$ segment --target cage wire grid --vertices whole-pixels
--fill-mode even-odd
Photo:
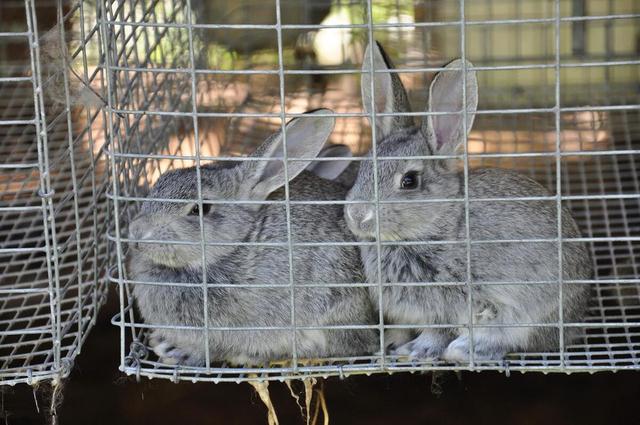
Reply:
[[[0,385],[35,384],[43,380],[57,382],[69,374],[74,361],[95,322],[98,310],[106,296],[104,273],[107,263],[107,246],[104,236],[109,218],[105,194],[108,177],[102,148],[104,113],[99,107],[77,102],[77,86],[93,86],[100,90],[102,77],[95,56],[100,48],[94,9],[85,2],[11,0],[0,3],[3,31],[0,35],[0,214],[1,218],[0,237]]]
[[[617,52],[612,46],[620,21],[638,30],[640,7],[631,3],[621,12],[609,1],[593,15],[584,10],[584,2],[548,0],[539,14],[526,15],[524,3],[513,2],[513,15],[505,16],[489,1],[458,0],[451,16],[441,2],[431,1],[424,10],[416,10],[413,22],[375,17],[379,12],[371,1],[333,2],[333,7],[354,7],[363,14],[358,23],[283,23],[289,6],[283,1],[274,1],[274,22],[255,25],[248,16],[240,23],[201,22],[202,5],[195,0],[129,1],[101,1],[107,85],[108,155],[112,178],[109,194],[113,218],[107,237],[115,246],[107,278],[120,289],[120,312],[111,321],[120,328],[120,369],[130,375],[193,381],[234,382],[424,370],[476,370],[566,372],[640,369],[640,274],[638,270],[640,243],[640,187],[636,162],[640,149],[640,96],[638,92],[638,58],[633,52]],[[360,78],[361,55],[340,64],[311,67],[292,58],[287,31],[321,31],[327,29],[348,32],[356,51],[375,38],[391,48],[396,64],[414,106],[424,104],[426,88],[433,74],[454,57],[470,58],[480,79],[479,106],[475,123],[463,152],[453,157],[461,162],[467,188],[469,170],[481,166],[512,168],[537,180],[551,191],[552,196],[527,198],[522,201],[548,200],[570,209],[583,235],[570,241],[588,243],[595,271],[594,280],[560,282],[590,285],[591,293],[589,313],[583,322],[554,324],[563,332],[570,327],[579,328],[582,336],[572,343],[561,341],[558,352],[511,353],[502,361],[471,360],[467,365],[409,360],[380,353],[357,357],[320,359],[310,363],[298,358],[294,344],[289,362],[276,362],[258,367],[240,367],[222,362],[200,367],[166,365],[155,357],[149,345],[150,329],[205,330],[176,323],[144,323],[136,310],[132,292],[133,285],[176,285],[171,283],[133,281],[127,274],[127,245],[137,241],[127,237],[127,228],[154,182],[166,170],[221,160],[240,160],[289,119],[300,116],[304,110],[322,107],[333,109],[338,122],[330,141],[349,145],[358,161],[376,161],[396,159],[376,155],[375,128],[365,121],[395,114],[363,114],[356,80]],[[212,57],[207,31],[273,32],[275,60],[229,54],[230,65],[221,63],[218,49]],[[500,57],[490,44],[498,28],[512,27],[517,41],[510,57]],[[606,42],[603,52],[589,52],[584,43],[593,27],[599,25]],[[531,25],[539,25],[535,32],[544,47],[534,55],[527,51],[523,38]],[[457,33],[455,48],[445,45],[429,57],[443,27]],[[534,73],[533,84],[495,84],[501,75]],[[381,315],[379,324],[359,326],[383,330],[422,326],[385,323]],[[145,242],[192,244],[203,248],[221,243],[202,239],[188,242],[162,240]],[[598,84],[570,82],[579,73],[603,80]],[[263,203],[290,206],[312,203],[288,199]],[[392,1],[384,4],[397,11],[414,4]],[[216,282],[183,283],[205,290]],[[480,203],[521,198],[473,199]],[[293,330],[296,326],[264,327],[250,328]],[[466,192],[463,201],[468,222],[469,196]],[[481,327],[477,324],[446,324],[452,327]],[[558,228],[558,236],[548,242],[567,241]],[[467,252],[477,242],[466,236]],[[296,247],[290,240],[272,245]],[[415,112],[402,115],[425,117],[429,113]],[[382,282],[357,285],[383,288]],[[371,201],[377,205],[392,202],[375,198]],[[481,48],[473,49],[475,38],[482,40]],[[619,70],[628,70],[627,78],[619,79]],[[361,156],[373,145],[373,157]],[[539,323],[520,323],[516,326],[545,326]],[[301,158],[285,157],[285,165]],[[205,201],[211,204],[243,201]],[[572,39],[567,49],[562,38]],[[469,280],[451,285],[472,285]],[[370,242],[375,246],[385,246],[386,242]],[[210,331],[235,330],[209,327]],[[479,16],[476,6],[486,6]],[[155,199],[164,202],[178,202],[174,199]],[[557,246],[561,258],[563,244]]]

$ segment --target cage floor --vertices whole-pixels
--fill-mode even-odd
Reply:
[[[640,206],[638,170],[640,139],[640,115],[636,109],[606,112],[569,112],[561,114],[560,144],[563,152],[561,172],[562,195],[580,226],[584,237],[593,238],[589,243],[594,263],[596,282],[591,285],[592,297],[587,321],[590,325],[573,344],[565,346],[565,353],[512,353],[502,362],[476,362],[469,364],[423,363],[400,358],[373,356],[369,357],[302,362],[294,366],[280,363],[257,368],[241,368],[219,364],[201,368],[167,365],[159,363],[148,346],[146,332],[135,335],[122,369],[128,374],[188,381],[214,381],[278,380],[304,377],[447,369],[564,372],[640,369]],[[469,152],[474,155],[470,166],[492,166],[513,168],[534,178],[554,192],[556,187],[555,157],[556,141],[554,114],[478,115],[469,143]],[[243,154],[251,151],[281,124],[271,119],[252,118],[232,120],[222,136],[207,120],[198,120],[202,150],[214,156],[218,154]],[[307,92],[287,97],[286,111],[327,107],[339,112],[360,112],[359,98],[341,95],[341,89],[329,86],[316,93]],[[153,141],[165,140],[152,148],[169,155],[193,155],[191,119],[176,131],[175,120],[153,133]],[[355,153],[364,153],[370,145],[369,132],[362,118],[339,119],[330,141],[349,145]],[[581,101],[586,94],[594,105],[608,105],[613,99],[623,104],[635,104],[639,101],[637,92],[628,87],[609,88],[610,93],[594,93],[592,88],[566,87],[563,96]],[[278,96],[247,97],[235,111],[267,113],[279,110]],[[189,160],[165,159],[140,172],[151,185],[160,171],[192,165]],[[480,108],[503,107],[510,94],[494,92]],[[131,318],[126,313],[124,327],[135,327],[139,318]],[[545,89],[521,95],[529,101]],[[533,153],[541,155],[512,157],[508,153]],[[425,94],[409,93],[415,99]],[[128,308],[134,308],[130,298]]]
[[[585,321],[591,325],[583,330],[574,343],[567,345],[563,356],[556,352],[511,353],[502,361],[476,361],[472,364],[450,364],[440,361],[422,362],[394,356],[385,356],[384,363],[379,356],[374,356],[344,359],[301,360],[294,368],[288,362],[277,362],[259,367],[242,368],[237,366],[222,364],[213,365],[209,368],[168,365],[157,362],[149,348],[146,334],[142,336],[142,342],[133,344],[124,370],[126,374],[191,381],[234,382],[250,380],[276,380],[311,377],[346,376],[353,374],[408,372],[436,370],[476,370],[566,372],[588,372],[631,369],[640,370],[640,287],[636,277],[629,277],[632,283],[599,283],[594,285],[588,316]]]
[[[146,352],[136,345],[129,358],[130,363],[124,368],[126,374],[152,377],[161,377],[177,380],[196,381],[231,382],[251,380],[276,380],[311,377],[346,376],[353,374],[408,372],[436,370],[492,370],[503,371],[588,372],[611,370],[640,369],[640,292],[637,284],[598,284],[594,287],[589,315],[586,321],[595,326],[584,330],[577,342],[567,346],[563,357],[556,352],[522,353],[511,353],[502,361],[477,361],[473,364],[449,364],[442,362],[423,362],[390,356],[386,356],[383,364],[379,356],[344,359],[324,359],[320,361],[300,361],[295,368],[285,362],[272,363],[263,367],[243,368],[227,365],[215,365],[209,368],[200,368],[166,365],[150,359],[138,356]]]
[[[74,142],[70,149],[66,115],[61,108],[50,105],[47,153],[52,192],[52,210],[39,194],[40,184],[39,164],[45,163],[38,155],[35,125],[0,125],[0,273],[0,384],[30,383],[65,376],[95,320],[97,309],[105,299],[105,284],[96,285],[106,264],[106,246],[100,242],[107,218],[104,190],[106,183],[106,168],[100,164],[102,154],[89,148],[86,129],[81,126],[73,130]],[[33,119],[33,95],[26,85],[0,84],[0,121]],[[46,255],[45,234],[45,218],[52,232],[51,223],[55,223],[55,238],[49,236],[50,245],[54,240],[57,253],[57,264],[49,262]],[[72,178],[71,151],[75,160],[75,179]],[[54,352],[59,346],[59,356]]]

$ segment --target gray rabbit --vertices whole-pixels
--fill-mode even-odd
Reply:
[[[475,72],[468,69],[464,79],[461,60],[455,60],[436,76],[430,86],[428,111],[437,114],[425,116],[421,127],[414,126],[412,116],[376,116],[375,123],[378,156],[408,158],[399,160],[379,159],[377,166],[381,252],[382,283],[429,283],[425,286],[385,286],[381,303],[386,320],[393,324],[418,325],[444,325],[417,329],[413,333],[395,328],[385,332],[385,341],[395,354],[413,357],[468,362],[472,345],[477,360],[499,359],[512,350],[556,350],[559,344],[559,321],[558,246],[554,241],[524,242],[520,239],[557,239],[558,229],[555,200],[472,201],[474,198],[547,197],[550,193],[537,182],[515,172],[498,169],[469,170],[469,214],[470,264],[467,257],[465,208],[463,202],[414,202],[422,200],[465,199],[464,175],[454,159],[428,158],[433,155],[453,155],[466,138],[462,128],[462,110],[466,108],[466,131],[471,129],[477,107],[477,84]],[[377,235],[374,199],[374,173],[372,161],[363,161],[354,186],[347,196],[348,201],[370,201],[366,204],[346,204],[345,215],[349,227],[360,240],[375,241]],[[375,113],[411,112],[405,89],[396,73],[375,73]],[[586,243],[576,241],[562,243],[563,280],[592,279],[592,264]],[[566,283],[562,285],[564,323],[580,321],[584,317],[588,298],[588,284]],[[365,109],[371,114],[371,54],[375,70],[388,70],[394,66],[377,43],[365,53],[362,78],[362,96]],[[361,246],[361,253],[368,281],[378,282],[377,246]],[[562,207],[561,231],[564,238],[580,238],[580,232],[569,211]],[[565,327],[565,341],[569,341],[575,332],[575,327]],[[379,288],[370,288],[370,295],[377,306]],[[396,241],[424,241],[433,243],[393,245]],[[473,346],[470,340],[470,313],[473,320]],[[476,243],[485,240],[512,240],[508,242]],[[462,100],[463,83],[466,87],[466,105]],[[517,326],[535,323],[537,327]],[[383,203],[392,200],[401,203]]]
[[[297,327],[344,326],[361,326],[375,323],[366,287],[312,286],[326,284],[348,284],[365,281],[356,245],[293,246],[291,277],[289,263],[287,215],[285,204],[212,204],[205,201],[237,200],[258,201],[285,199],[283,161],[269,160],[216,163],[201,167],[202,195],[204,202],[173,203],[148,200],[143,203],[140,213],[130,225],[130,238],[138,241],[131,244],[128,267],[132,280],[165,283],[165,285],[135,284],[133,292],[144,321],[152,325],[202,327],[204,323],[204,301],[200,217],[204,222],[205,247],[208,310],[208,327],[290,327],[293,315]],[[333,128],[333,118],[314,116],[328,110],[320,110],[289,122],[285,129],[288,158],[310,158],[309,161],[289,161],[288,168],[290,199],[299,201],[344,200],[347,191],[341,185],[318,177],[305,169],[319,152]],[[209,329],[210,360],[244,364],[259,364],[270,360],[287,359],[292,357],[293,331],[289,328],[254,330]],[[378,345],[377,332],[369,328],[343,329],[299,329],[295,333],[298,358],[314,358],[363,355],[375,350]],[[354,242],[353,236],[344,223],[342,205],[310,205],[292,204],[290,208],[291,242]],[[151,344],[162,362],[201,366],[205,361],[205,330],[155,328]],[[148,197],[187,200],[198,200],[196,169],[189,168],[171,171],[162,175]],[[265,141],[251,157],[256,158],[282,157],[282,133],[278,132]],[[199,242],[195,244],[151,243],[143,240],[169,240]],[[240,242],[251,242],[280,245],[232,245]],[[259,287],[264,284],[280,285],[276,287]],[[289,278],[293,278],[293,299]],[[239,285],[226,288],[220,284]]]

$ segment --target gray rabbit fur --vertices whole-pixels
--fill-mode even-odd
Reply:
[[[558,318],[559,314],[558,247],[556,242],[471,243],[470,252],[470,286],[467,282],[466,220],[464,202],[435,202],[379,204],[382,283],[431,282],[425,286],[388,286],[383,289],[382,309],[387,323],[415,325],[454,325],[450,327],[415,328],[412,332],[394,329],[385,332],[385,344],[396,354],[418,358],[465,362],[470,358],[469,310],[468,295],[471,287],[474,358],[478,360],[500,360],[508,351],[556,350],[559,344]],[[408,157],[404,160],[378,160],[378,195],[380,200],[464,199],[464,175],[454,159],[412,159],[411,156],[453,155],[466,138],[462,129],[463,113],[424,116],[422,127],[415,126],[411,116],[376,116],[377,156]],[[469,233],[472,241],[557,238],[556,201],[472,201],[477,198],[549,196],[549,192],[537,182],[515,172],[499,169],[469,170]],[[463,60],[456,60],[434,78],[429,91],[429,111],[442,113],[466,110],[466,130],[471,130],[477,106],[477,85],[475,72],[469,69],[463,78]],[[375,73],[375,113],[411,112],[405,90],[397,73]],[[562,256],[563,280],[592,279],[592,263],[586,243],[576,241],[563,243]],[[345,215],[349,227],[360,240],[375,241],[375,204],[346,204]],[[580,321],[585,315],[589,292],[588,285],[564,283],[562,287],[564,323]],[[371,54],[376,70],[394,68],[378,44],[367,48],[363,62],[362,95],[365,109],[371,114]],[[370,201],[374,199],[373,161],[363,161],[347,200]],[[379,282],[376,246],[361,246],[361,253],[368,282]],[[579,230],[568,209],[562,208],[561,232],[564,238],[580,237]],[[545,327],[490,327],[481,325],[524,324],[550,324]],[[390,245],[396,241],[430,241],[436,244]],[[532,282],[528,284],[475,285],[480,282]],[[370,292],[374,305],[378,305],[379,289],[371,287]],[[565,327],[565,341],[571,340],[577,328]],[[463,79],[466,86],[466,106],[462,101]],[[457,241],[463,243],[441,244],[437,241]],[[461,281],[458,285],[437,285]]]
[[[130,238],[139,241],[131,244],[128,267],[132,279],[138,281],[198,284],[194,286],[135,284],[133,294],[143,318],[148,324],[201,327],[204,323],[203,275],[201,245],[151,244],[143,240],[201,241],[199,219],[202,214],[206,242],[238,242],[287,243],[287,223],[285,205],[181,203],[144,201],[138,216],[130,225]],[[207,246],[206,251],[207,298],[209,327],[258,327],[291,326],[291,301],[288,246]],[[297,326],[365,325],[375,323],[366,287],[304,287],[308,284],[364,282],[362,266],[356,246],[297,247],[293,247],[293,268],[295,320]],[[203,200],[242,200],[259,201],[284,199],[284,167],[280,160],[218,163],[201,167]],[[292,355],[292,330],[209,330],[210,359],[237,364],[260,364],[270,360],[289,359]],[[376,349],[378,342],[377,332],[371,329],[310,329],[295,331],[298,358],[312,358],[363,355]],[[290,205],[292,242],[347,242],[355,240],[345,225],[342,205]],[[201,366],[205,361],[205,336],[203,330],[155,328],[152,335],[152,346],[163,362]],[[288,157],[315,157],[333,128],[333,118],[318,117],[310,116],[292,120],[286,127]],[[320,178],[304,169],[311,162],[291,161],[287,167],[291,200],[344,200],[347,191],[339,184]],[[170,171],[162,175],[151,191],[149,198],[198,199],[196,169],[191,168]],[[282,137],[280,131],[263,143],[252,157],[279,157],[282,153]],[[216,284],[239,284],[256,286],[233,288],[216,286]],[[259,284],[280,284],[281,288],[260,288]]]

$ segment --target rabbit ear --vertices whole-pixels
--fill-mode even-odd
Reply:
[[[326,140],[332,132],[335,120],[333,117],[318,117],[313,115],[332,113],[326,108],[307,113],[308,117],[295,118],[288,123],[285,128],[286,135],[287,159],[300,158],[316,158]],[[285,171],[283,159],[276,159],[269,161],[245,161],[240,165],[242,185],[250,199],[266,199],[271,193],[284,185],[285,181]],[[261,157],[282,158],[284,153],[282,132],[278,132],[265,141],[250,157]],[[306,161],[287,161],[287,175],[289,182],[303,171],[314,160],[310,159]]]
[[[316,161],[311,163],[307,168],[307,170],[324,179],[332,180],[338,177],[349,165],[352,162],[348,160],[336,160],[334,161]],[[332,144],[322,149],[318,156],[324,158],[333,157],[350,158],[352,157],[352,153],[348,146],[341,144]]]
[[[411,109],[405,89],[397,73],[374,73],[374,105],[376,113],[410,112]],[[368,45],[365,51],[362,67],[361,82],[362,101],[365,110],[368,114],[372,114],[371,93],[371,58],[372,54],[374,70],[387,70],[395,68],[379,43],[375,42]],[[412,117],[408,116],[375,116],[376,137],[379,141],[395,129],[414,125]]]
[[[441,115],[428,115],[424,121],[423,128],[434,153],[441,154],[451,154],[455,152],[461,143],[465,142],[474,121],[478,100],[478,92],[476,72],[469,69],[473,65],[466,60],[466,75],[463,75],[463,59],[456,59],[447,65],[445,69],[458,69],[450,71],[445,70],[437,74],[431,84],[429,91],[429,112],[451,112],[451,114]],[[466,109],[466,128],[467,134],[463,134],[463,105]],[[463,82],[466,86],[466,105],[463,104]]]

